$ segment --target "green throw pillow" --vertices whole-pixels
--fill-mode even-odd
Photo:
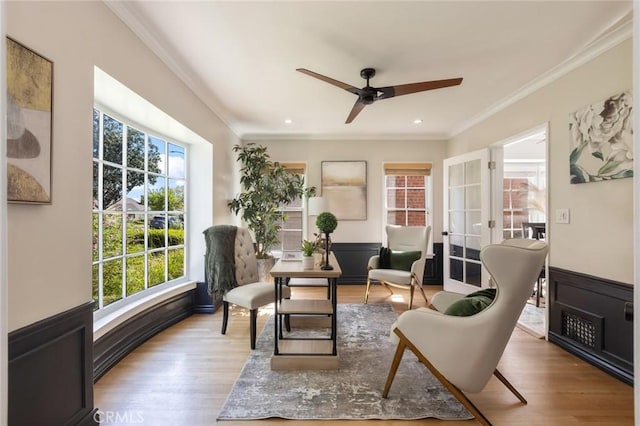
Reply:
[[[410,271],[413,263],[421,257],[421,251],[391,251],[390,258],[390,269]]]
[[[472,316],[482,311],[492,303],[496,294],[496,288],[490,288],[477,291],[469,294],[450,305],[444,312],[445,315],[458,316]]]

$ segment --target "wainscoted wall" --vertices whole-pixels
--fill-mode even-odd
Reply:
[[[121,324],[103,336],[94,343],[93,378],[96,381],[114,365],[142,343],[161,331],[189,316],[194,312],[194,306],[195,290],[191,290],[175,296],[146,310]]]
[[[8,371],[8,425],[32,425],[45,424],[56,425],[71,424],[92,425],[97,424],[93,417],[96,410],[93,405],[93,303],[90,302],[8,333],[9,356]]]
[[[628,384],[633,385],[633,286],[553,267],[549,271],[549,340],[598,367]]]

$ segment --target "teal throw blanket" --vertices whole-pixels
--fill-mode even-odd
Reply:
[[[220,299],[228,291],[236,287],[237,283],[235,275],[235,242],[237,227],[229,225],[216,225],[210,227],[203,232],[205,236],[206,245],[205,262],[205,277],[208,284],[208,292],[216,299]]]

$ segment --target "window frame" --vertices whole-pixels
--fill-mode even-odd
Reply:
[[[108,210],[98,200],[98,206],[91,209],[92,218],[98,214],[98,259],[95,261],[92,254],[92,270],[98,264],[98,294],[97,307],[94,311],[94,320],[100,320],[134,302],[148,297],[189,281],[189,200],[188,196],[189,178],[189,158],[190,144],[164,135],[137,122],[95,101],[92,112],[92,124],[93,122],[93,109],[123,124],[122,142],[127,141],[127,128],[132,128],[144,134],[144,170],[126,165],[126,144],[123,148],[122,164],[115,165],[122,170],[123,182],[121,202],[125,205],[129,192],[126,187],[128,171],[144,173],[143,194],[146,201],[151,187],[147,178],[150,174],[164,178],[165,209],[161,211],[151,209],[147,201],[141,213],[143,217],[145,234],[143,250],[127,254],[126,228],[128,211],[123,204],[122,210],[114,212],[121,217],[122,239],[122,248],[119,255],[104,257],[103,225],[104,215]],[[180,146],[184,153],[184,177],[180,178],[170,175],[167,159],[164,173],[151,172],[148,166],[148,157],[150,137],[164,141],[167,156],[170,145]],[[122,276],[121,297],[105,306],[103,300],[104,296],[103,267],[105,260],[119,259],[121,259]],[[126,272],[127,258],[143,256],[144,260],[144,289],[127,296],[127,281]],[[162,214],[165,218],[164,222],[164,246],[157,248],[151,248],[148,243],[151,217]],[[149,254],[164,252],[164,281],[154,285],[149,283]],[[168,209],[167,202],[169,183],[171,179],[183,181],[183,207],[181,211]],[[169,231],[170,227],[168,218],[181,213],[183,222],[183,240],[181,244],[169,245]],[[170,253],[177,250],[183,250],[182,275],[170,280],[169,261]],[[103,119],[99,119],[99,131],[98,158],[92,153],[92,166],[102,163],[112,166],[114,162],[104,161]],[[103,167],[98,167],[98,192],[103,193],[104,176]]]
[[[300,251],[301,247],[298,247],[294,250],[285,250],[284,245],[284,233],[290,233],[299,232],[301,237],[300,246],[305,237],[308,225],[307,220],[307,201],[304,195],[300,199],[300,207],[291,207],[289,204],[280,206],[279,211],[283,212],[285,215],[289,212],[301,212],[301,228],[289,229],[281,228],[280,232],[282,236],[280,239],[279,245],[270,249],[271,252],[274,257],[281,257],[285,252]],[[284,167],[288,172],[297,174],[303,177],[306,187],[307,185],[307,164],[303,162],[278,162],[280,166]]]
[[[411,162],[403,163],[394,162],[392,163],[382,163],[382,193],[383,201],[382,217],[383,215],[382,225],[383,245],[387,245],[385,228],[389,224],[388,220],[388,216],[391,211],[405,211],[405,223],[408,223],[408,214],[412,211],[424,211],[425,215],[425,226],[430,226],[433,231],[433,179],[431,172],[433,165],[429,162],[423,162],[419,163]],[[425,204],[424,209],[408,207],[408,189],[423,189],[425,194],[424,198]],[[388,192],[395,189],[405,189],[405,208],[400,208],[396,207],[390,208],[388,205]],[[393,186],[387,186],[387,176],[405,176],[405,184],[403,187]],[[408,186],[408,176],[422,176],[424,179],[424,187],[419,187]],[[413,169],[416,169],[416,174],[400,174],[398,173],[388,174],[386,170],[393,170],[405,172],[409,172]],[[430,236],[427,254],[433,256],[433,236]]]

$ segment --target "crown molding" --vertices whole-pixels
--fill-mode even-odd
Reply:
[[[566,60],[542,74],[516,91],[511,95],[502,99],[487,109],[473,117],[454,129],[446,138],[451,139],[461,133],[538,90],[542,88],[595,58],[628,39],[632,38],[633,32],[633,15],[629,13],[619,21],[610,27],[600,36],[589,43],[581,50]]]
[[[246,134],[240,139],[244,142],[260,141],[265,142],[288,141],[297,141],[301,142],[306,141],[402,141],[447,141],[448,137],[444,134],[419,134],[413,133],[401,134],[397,133],[391,134],[383,134],[379,133],[371,134],[309,134],[301,133],[299,134]]]
[[[201,80],[183,67],[179,62],[174,59],[174,55],[159,41],[160,37],[147,26],[140,17],[127,2],[121,1],[113,1],[103,0],[103,2],[130,30],[140,38],[142,42],[154,52],[160,59],[194,94],[199,99],[220,119],[235,136],[241,139],[241,137],[229,123],[231,121],[223,106],[212,97],[209,90],[202,84]]]

